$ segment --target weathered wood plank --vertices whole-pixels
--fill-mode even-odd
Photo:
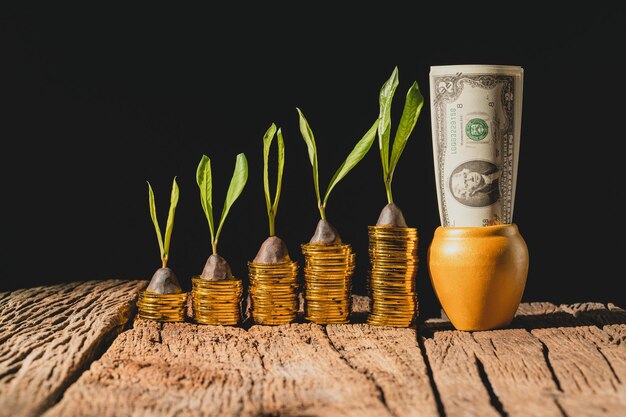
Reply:
[[[571,313],[576,320],[584,324],[597,326],[603,330],[603,337],[592,340],[596,345],[611,367],[620,383],[619,389],[626,389],[626,311],[613,305],[605,305],[598,303],[585,303],[581,304],[566,305],[560,306],[561,310]]]
[[[136,319],[134,328],[121,334],[104,355],[67,390],[62,400],[46,413],[45,417],[144,415],[233,416],[277,415],[344,416],[384,416],[391,415],[385,407],[374,384],[364,375],[354,370],[338,355],[321,327],[313,324],[298,324],[282,326],[254,326],[248,331],[238,327],[202,326],[189,323],[158,323]]]
[[[329,416],[381,417],[393,415],[383,402],[376,385],[363,374],[353,369],[344,361],[333,347],[321,326],[313,324],[294,324],[274,327],[264,326],[254,326],[248,331],[255,339],[266,373],[262,383],[263,391],[263,412],[268,415]]]
[[[577,396],[567,395],[558,398],[558,402],[561,406],[566,416],[571,417],[621,417],[625,416],[626,405],[623,398],[615,395],[595,394],[585,394]]]
[[[479,332],[475,332],[471,335],[475,343],[470,343],[502,408],[503,412],[510,416],[535,416],[539,417],[562,416],[562,412],[554,397],[560,395],[560,390],[552,375],[544,356],[543,345],[525,329],[508,329]]]
[[[626,312],[617,306],[592,303],[559,306],[549,303],[521,304],[511,328],[482,332],[457,332],[443,319],[429,321],[419,339],[415,330],[364,325],[369,303],[367,297],[354,296],[354,324],[321,326],[305,323],[280,326],[225,327],[201,326],[190,323],[159,323],[135,319],[133,328],[121,334],[102,357],[64,392],[83,370],[110,335],[115,335],[131,314],[137,294],[146,281],[102,281],[0,293],[0,416],[89,416],[145,415],[234,416],[285,415],[329,416],[438,416],[438,401],[447,416],[626,416]],[[61,402],[48,409],[61,396]],[[419,349],[422,340],[426,352]]]
[[[370,301],[369,297],[365,296],[357,295],[352,295],[352,314],[358,316],[356,317],[366,316],[369,311],[370,307]]]
[[[138,291],[146,285],[146,281],[107,280],[82,282],[26,289],[5,293],[0,296],[0,416],[23,417],[39,415],[57,401],[67,386],[72,383],[126,323],[133,313]]]
[[[136,318],[134,328],[121,334],[104,355],[67,390],[62,400],[46,413],[44,417],[136,416],[254,416],[262,414],[261,383],[264,374],[262,361],[254,345],[254,339],[243,328],[222,326],[206,326],[187,323],[159,323]]]
[[[501,414],[511,415],[574,416],[600,415],[617,416],[626,415],[623,378],[625,355],[622,335],[624,319],[623,310],[612,305],[612,311],[601,305],[590,303],[559,307],[550,303],[521,304],[511,328],[484,332],[460,332],[446,329],[445,320],[430,320],[426,328],[436,329],[433,338],[424,341],[440,397],[447,415],[479,415],[488,412],[480,410],[488,404],[484,393],[490,394],[490,405]],[[453,364],[474,359],[479,371],[475,372],[469,367],[460,366],[459,371],[453,374],[441,364],[451,355]],[[464,401],[468,399],[478,400],[478,407],[467,406]],[[460,384],[465,388],[457,389],[456,384]]]
[[[548,302],[534,302],[530,303],[521,303],[518,308],[515,317],[517,319],[527,317],[535,318],[539,316],[554,314],[560,313],[561,311],[558,306],[552,303]]]
[[[348,364],[371,379],[381,392],[387,406],[394,416],[439,416],[437,405],[425,362],[417,338],[415,329],[372,326],[365,324],[351,324],[347,325],[329,325],[325,328],[333,345]]]
[[[556,376],[560,381],[564,395],[557,400],[568,415],[577,416],[626,416],[626,389],[624,376],[626,349],[610,331],[621,332],[625,317],[616,311],[611,311],[602,304],[594,303],[577,304],[559,306],[554,318],[549,316],[543,318],[541,325],[531,331],[548,349],[548,358]],[[563,317],[564,313],[570,317]]]
[[[476,356],[472,346],[474,342],[471,333],[452,330],[441,330],[434,333],[432,337],[425,338],[424,343],[430,367],[432,371],[435,384],[439,394],[446,416],[471,416],[484,417],[501,416],[500,412],[492,402],[488,388],[484,383]]]
[[[626,354],[625,347],[620,343],[619,334],[623,330],[624,316],[615,309],[611,311],[600,303],[585,303],[568,306],[559,306],[549,303],[525,305],[525,315],[518,321],[524,326],[545,346],[546,359],[562,392],[556,399],[563,412],[570,416],[621,416],[626,415],[626,396],[624,382],[625,363]]]
[[[555,314],[542,317],[533,324],[537,328],[531,328],[531,332],[546,346],[548,359],[564,395],[557,400],[567,415],[576,416],[596,415],[611,416],[626,416],[626,392],[609,361],[601,350],[611,344],[611,336],[595,325],[591,325],[582,318],[578,318],[565,308],[560,307]]]

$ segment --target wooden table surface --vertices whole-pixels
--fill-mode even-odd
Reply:
[[[420,320],[415,328],[404,329],[365,325],[367,298],[355,296],[353,324],[323,326],[302,322],[280,326],[245,325],[238,327],[203,326],[190,323],[157,323],[136,318],[136,300],[147,281],[106,280],[41,287],[0,293],[0,416],[285,416],[626,416],[626,312],[617,306],[591,303],[558,306],[547,302],[522,304],[513,323],[507,329],[481,332],[456,332],[445,319]]]

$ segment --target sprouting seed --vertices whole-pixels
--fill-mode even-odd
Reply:
[[[318,208],[321,218],[318,223],[316,230],[309,243],[323,243],[328,244],[341,242],[341,239],[336,229],[330,224],[326,218],[326,209],[329,197],[332,191],[339,182],[360,162],[370,149],[376,136],[376,131],[379,126],[380,118],[376,120],[370,128],[355,146],[346,159],[337,170],[331,179],[328,187],[322,200],[319,184],[318,159],[316,145],[313,133],[302,111],[298,107],[297,109],[299,116],[299,125],[302,136],[306,144],[311,165],[312,165],[313,179]]]
[[[160,294],[173,294],[182,292],[180,284],[175,274],[167,265],[169,258],[169,251],[174,223],[175,213],[179,197],[179,188],[174,177],[171,191],[170,204],[166,226],[165,236],[163,238],[158,221],[156,211],[156,206],[154,194],[151,184],[148,181],[149,203],[150,214],[155,230],[159,246],[161,259],[161,267],[156,270],[149,283],[147,290]]]
[[[217,249],[219,240],[225,220],[233,204],[241,194],[246,184],[248,176],[248,164],[244,153],[237,154],[233,175],[227,193],[217,230],[215,228],[213,213],[212,188],[213,184],[212,180],[211,163],[209,157],[203,155],[197,168],[196,178],[200,191],[200,196],[201,204],[209,225],[211,240],[212,253],[207,260],[200,277],[207,280],[221,280],[232,279],[233,275],[230,266],[226,260],[218,254]]]
[[[282,181],[285,159],[285,150],[283,137],[281,129],[272,123],[263,136],[263,150],[264,172],[263,176],[265,197],[269,227],[269,236],[262,244],[253,262],[260,263],[274,264],[288,261],[291,259],[285,242],[275,234],[275,220],[278,209],[282,186]],[[272,200],[269,181],[269,155],[274,137],[277,137],[277,178],[274,198]]]
[[[394,203],[392,191],[392,180],[398,161],[415,126],[423,105],[424,99],[420,92],[416,81],[412,84],[407,93],[401,118],[395,134],[391,151],[391,156],[389,151],[391,132],[391,109],[394,93],[399,84],[398,70],[396,66],[391,75],[381,88],[379,96],[379,111],[378,140],[382,165],[383,177],[388,202],[381,212],[378,220],[377,225],[383,225],[401,227],[407,227],[403,214],[399,207]]]

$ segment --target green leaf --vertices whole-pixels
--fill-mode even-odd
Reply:
[[[319,207],[321,200],[319,186],[318,164],[316,146],[314,136],[312,131],[306,119],[303,114],[299,108],[297,108],[299,115],[299,125],[300,131],[305,142],[307,146],[310,162],[312,166],[313,174],[313,178],[316,196]]]
[[[265,198],[267,210],[269,216],[272,206],[269,182],[269,155],[273,138],[276,132],[276,126],[273,122],[265,133],[263,137],[263,154],[264,170],[263,174],[264,186]]]
[[[170,204],[166,227],[164,247],[164,253],[165,257],[169,257],[169,250],[174,222],[175,213],[179,198],[179,188],[176,181],[176,176],[173,181],[171,195],[170,200]]]
[[[285,156],[284,142],[281,129],[278,129],[277,134],[278,158],[278,162],[277,183],[276,192],[274,200],[272,207],[274,214],[276,214],[281,193],[282,187],[282,180],[284,168]]]
[[[346,159],[335,173],[331,180],[324,199],[324,206],[325,206],[331,192],[338,182],[346,176],[348,172],[354,168],[357,164],[367,153],[371,147],[376,136],[376,132],[379,125],[380,119],[377,119],[371,127],[362,138],[355,146]]]
[[[211,163],[209,158],[205,155],[203,155],[197,168],[196,176],[196,180],[200,190],[200,198],[202,207],[207,219],[209,226],[212,240],[214,240],[214,224],[212,202],[212,182]]]
[[[276,130],[276,126],[273,122],[266,132],[263,138],[264,144],[264,183],[265,197],[269,222],[269,232],[272,237],[274,234],[274,224],[282,187],[282,179],[284,167],[284,143],[281,129]],[[276,192],[272,203],[269,181],[269,155],[271,147],[275,133],[277,137],[278,159]]]
[[[163,259],[165,253],[163,244],[161,231],[159,225],[156,213],[156,207],[154,195],[150,182],[146,182],[148,183],[149,199],[149,206],[151,218],[157,235],[159,247],[160,251],[161,259]]]
[[[240,195],[247,181],[248,175],[248,163],[244,153],[237,154],[235,167],[227,193],[218,229],[214,239],[217,243],[225,220],[232,205]]]
[[[380,91],[379,98],[379,117],[380,121],[378,128],[379,146],[383,170],[383,175],[387,177],[389,170],[389,147],[391,124],[391,107],[394,94],[399,83],[398,76],[398,68],[395,67],[390,77],[383,85]]]
[[[400,122],[395,135],[393,145],[388,176],[390,182],[399,159],[414,128],[424,103],[424,98],[421,94],[417,82],[414,82],[407,93],[404,107]]]

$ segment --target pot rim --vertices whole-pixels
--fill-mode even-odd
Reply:
[[[509,224],[502,224],[486,226],[458,227],[439,226],[435,231],[435,236],[450,238],[482,237],[489,236],[510,236],[519,235],[519,231],[518,226],[514,223]]]

